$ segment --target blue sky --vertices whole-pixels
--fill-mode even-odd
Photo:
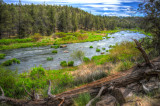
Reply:
[[[28,4],[32,3],[37,4],[41,4],[45,2],[46,4],[57,5],[69,5],[75,7],[77,7],[83,10],[91,13],[95,15],[99,15],[114,16],[141,16],[143,15],[136,12],[138,5],[143,1],[141,0],[22,0],[20,1],[24,4]],[[18,3],[19,0],[4,0],[4,2],[9,3]]]

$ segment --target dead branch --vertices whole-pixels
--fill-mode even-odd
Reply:
[[[60,99],[60,98],[58,99],[62,100],[60,104],[57,106],[61,106],[64,102],[64,98]]]
[[[2,95],[0,96],[4,97],[5,95],[3,90],[1,86],[0,87]]]
[[[139,50],[141,53],[146,63],[146,65],[150,66],[152,68],[153,67],[151,63],[147,54],[141,45],[141,44],[144,40],[140,43],[141,42],[139,42],[135,39],[133,39],[135,42],[137,46],[136,48],[139,49]]]
[[[34,101],[35,100],[39,100],[40,96],[39,98],[39,94],[35,93],[35,90],[32,90],[32,93],[29,93],[25,87],[24,85],[24,81],[23,84],[23,86],[25,90],[25,92],[32,98],[30,99]]]
[[[98,95],[94,98],[90,100],[86,106],[90,106],[93,101],[100,97],[103,91],[106,87],[104,86],[103,85],[99,91]]]
[[[49,83],[48,92],[48,96],[52,98],[55,98],[56,96],[51,94],[51,81],[49,79]]]

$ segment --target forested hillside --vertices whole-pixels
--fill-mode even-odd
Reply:
[[[0,5],[1,5],[0,10],[1,15],[0,20],[0,38],[7,38],[12,36],[21,38],[26,37],[35,33],[39,33],[43,35],[50,35],[53,33],[58,31],[63,32],[74,32],[78,30],[112,30],[118,27],[123,28],[133,28],[140,27],[140,23],[142,18],[138,17],[116,17],[100,16],[96,16],[86,12],[77,8],[74,8],[70,6],[63,6],[51,5],[41,4],[37,5],[33,4],[24,4],[22,5],[21,1],[17,4],[7,4],[1,0]]]

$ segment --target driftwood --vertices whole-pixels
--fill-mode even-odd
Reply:
[[[97,96],[91,100],[90,100],[86,106],[90,106],[94,100],[95,100],[100,97],[103,91],[106,87],[102,86]]]

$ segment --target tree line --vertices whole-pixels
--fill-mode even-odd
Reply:
[[[9,37],[15,36],[19,38],[23,38],[33,34],[35,33],[39,33],[43,35],[50,35],[57,31],[64,32],[74,32],[78,30],[112,30],[118,27],[123,28],[133,28],[140,27],[140,19],[142,19],[142,17],[118,17],[100,16],[96,16],[84,11],[77,8],[73,8],[72,6],[49,5],[43,4],[34,5],[36,4],[23,4],[23,6],[20,0],[18,4],[8,4],[0,0],[0,39],[3,38],[11,38]]]

